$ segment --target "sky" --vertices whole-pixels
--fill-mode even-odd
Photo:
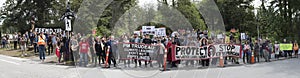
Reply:
[[[0,4],[1,8],[3,6],[3,2],[4,4],[6,0],[0,0]]]

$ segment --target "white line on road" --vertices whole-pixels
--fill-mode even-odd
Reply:
[[[0,55],[2,57],[12,59],[22,61],[26,61],[30,59],[28,59],[20,58],[8,56],[2,55]]]
[[[20,63],[18,63],[14,62],[1,59],[0,60],[1,61],[13,64],[18,65],[20,65]]]

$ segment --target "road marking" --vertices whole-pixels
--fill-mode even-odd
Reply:
[[[2,57],[12,59],[22,61],[26,61],[30,59],[28,59],[20,58],[8,56],[2,55],[0,55]]]
[[[1,61],[13,64],[18,65],[20,65],[20,63],[18,63],[14,62],[1,59],[0,60]]]

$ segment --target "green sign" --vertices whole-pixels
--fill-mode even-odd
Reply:
[[[293,50],[293,47],[292,49],[293,45],[291,44],[280,44],[280,50]]]

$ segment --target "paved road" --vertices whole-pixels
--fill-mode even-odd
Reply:
[[[214,68],[196,69],[191,67],[187,67],[187,68],[168,71],[163,72],[156,69],[143,69],[139,68],[134,70],[124,69],[117,69],[113,68],[109,69],[104,69],[99,67],[93,68],[88,68],[76,67],[64,66],[49,64],[42,64],[37,61],[27,60],[29,59],[23,59],[1,55],[0,56],[0,78],[300,78],[300,59],[289,59],[285,60],[275,61],[268,63],[261,63],[249,65],[245,65],[233,66],[222,68],[218,68],[212,67]]]

